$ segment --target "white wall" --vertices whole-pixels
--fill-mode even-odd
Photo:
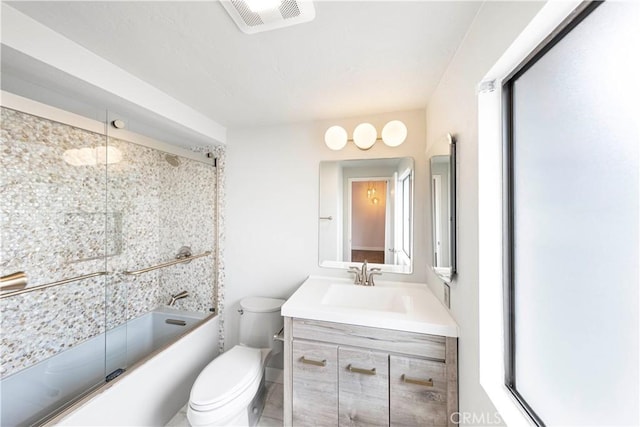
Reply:
[[[451,310],[460,327],[459,352],[460,408],[462,421],[466,412],[472,416],[466,420],[468,424],[480,424],[495,421],[493,417],[495,409],[479,383],[478,318],[478,157],[477,145],[478,133],[476,85],[542,6],[544,2],[485,2],[481,8],[464,40],[433,95],[427,107],[427,156],[443,154],[447,149],[444,137],[447,132],[454,133],[458,142],[458,275],[451,288]],[[435,294],[442,297],[444,287],[430,269],[427,273],[427,280]],[[432,252],[429,246],[426,259],[432,259]],[[428,221],[432,213],[427,211]]]
[[[318,267],[318,165],[321,160],[412,156],[416,165],[415,188],[414,242],[415,257],[413,275],[384,274],[387,279],[428,282],[438,297],[442,295],[442,284],[426,266],[432,258],[431,243],[427,157],[443,153],[444,134],[451,132],[457,136],[459,143],[458,259],[459,273],[451,292],[452,310],[461,330],[459,345],[460,412],[492,415],[496,411],[478,382],[478,327],[477,126],[476,85],[484,75],[544,3],[540,2],[488,2],[483,5],[468,34],[436,90],[425,114],[420,110],[341,120],[324,121],[249,129],[233,129],[228,131],[226,221],[227,225],[225,347],[229,348],[237,343],[238,308],[240,299],[250,295],[289,297],[309,274],[345,276],[343,271]],[[394,150],[378,142],[370,151],[360,151],[351,144],[341,151],[333,152],[324,145],[323,136],[326,129],[335,124],[344,126],[351,135],[355,126],[366,119],[380,130],[387,120],[402,119],[409,129],[408,141]],[[425,155],[425,137],[429,148]],[[429,127],[425,130],[425,117]]]
[[[424,147],[425,137],[425,114],[423,109],[406,112],[388,113],[374,116],[240,130],[230,130],[228,135],[227,162],[226,250],[225,254],[226,276],[225,349],[237,343],[238,312],[240,298],[252,295],[288,298],[309,274],[348,277],[343,270],[320,268],[318,264],[318,228],[319,162],[325,160],[402,157],[411,155],[415,160],[416,174],[415,233],[415,261],[413,275],[383,274],[386,279],[425,282],[427,250],[426,248],[427,166]],[[364,121],[372,123],[380,132],[385,123],[393,119],[403,120],[408,128],[408,139],[399,147],[391,148],[378,141],[369,151],[360,151],[351,142],[342,151],[332,151],[324,144],[324,133],[330,125],[342,125],[351,134],[356,125]]]

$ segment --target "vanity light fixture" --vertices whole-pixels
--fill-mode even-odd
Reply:
[[[369,123],[360,123],[355,129],[353,133],[353,141],[357,147],[363,150],[367,150],[371,148],[375,143],[377,139],[377,131],[373,125]]]
[[[394,120],[387,123],[382,129],[381,138],[378,138],[377,130],[371,123],[360,123],[354,130],[352,139],[348,139],[347,131],[342,126],[331,126],[325,133],[325,142],[328,148],[332,150],[339,150],[345,147],[348,141],[352,141],[360,150],[368,150],[374,145],[376,141],[382,140],[387,146],[396,147],[400,145],[406,140],[407,134],[407,127],[401,120]]]

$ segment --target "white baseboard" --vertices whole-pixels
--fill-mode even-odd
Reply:
[[[283,384],[283,379],[284,373],[282,369],[267,367],[266,366],[265,375],[265,381]]]
[[[353,250],[373,251],[384,251],[384,247],[375,247],[357,246],[353,246],[352,249]]]

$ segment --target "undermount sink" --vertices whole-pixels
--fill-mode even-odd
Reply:
[[[331,284],[327,289],[321,301],[321,305],[336,307],[402,313],[407,313],[410,301],[410,296],[403,292],[401,288],[375,287],[353,285],[335,284]]]

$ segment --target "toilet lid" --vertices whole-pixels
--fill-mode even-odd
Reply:
[[[240,302],[240,306],[245,310],[256,313],[267,312],[271,312],[280,311],[281,307],[285,302],[285,300],[281,299],[262,297],[245,297]]]
[[[190,396],[190,404],[194,409],[209,410],[227,402],[240,394],[255,381],[256,377],[262,375],[261,350],[242,346],[235,346],[209,363],[199,375],[192,388]]]

